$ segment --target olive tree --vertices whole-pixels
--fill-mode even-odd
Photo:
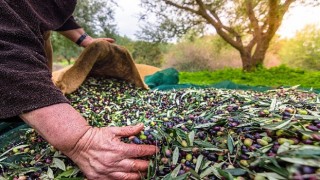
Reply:
[[[297,68],[301,68],[309,70],[320,70],[320,26],[312,25],[306,25],[302,30],[298,31],[294,37],[289,39],[283,40],[279,54],[282,60],[282,62],[286,64],[291,67]]]
[[[96,1],[88,0],[82,0],[77,2],[77,5],[73,15],[80,26],[84,28],[87,33],[94,37],[110,37],[114,38],[116,35],[116,26],[114,16],[114,9],[117,5],[115,1],[111,0],[94,0]],[[53,33],[51,37],[55,56],[59,56],[67,60],[70,65],[70,58],[78,56],[82,49],[58,33]]]
[[[74,14],[75,18],[80,25],[91,35],[96,36],[109,36],[107,37],[114,36],[116,33],[116,25],[114,21],[115,21],[115,13],[114,9],[117,5],[117,3],[113,0],[82,0],[77,2],[77,6],[75,11]]]
[[[139,33],[140,38],[149,39],[162,39],[176,37],[191,29],[199,31],[203,31],[205,27],[213,27],[218,35],[240,53],[243,69],[247,71],[254,70],[257,66],[262,65],[271,40],[280,26],[284,16],[295,3],[303,3],[303,1],[287,0],[212,0],[141,0],[141,5],[148,11],[143,15],[156,14],[157,23],[141,29],[143,30]]]

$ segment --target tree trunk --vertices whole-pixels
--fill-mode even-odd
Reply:
[[[242,62],[242,66],[244,71],[249,71],[247,72],[253,71],[258,67],[262,65],[265,58],[266,50],[256,50],[256,51],[253,56],[248,50],[243,50],[245,51],[240,51],[240,54]]]
[[[244,71],[252,71],[253,69],[252,62],[252,58],[250,53],[246,51],[240,51],[240,54],[242,62],[242,66]]]

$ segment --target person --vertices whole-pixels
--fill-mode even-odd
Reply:
[[[45,1],[31,0],[14,1],[0,0],[0,120],[11,120],[20,118],[32,127],[44,138],[52,145],[66,155],[77,164],[89,180],[110,179],[140,179],[145,173],[148,167],[148,161],[140,159],[142,157],[155,154],[158,150],[155,146],[147,145],[126,144],[120,141],[120,137],[126,137],[134,135],[140,132],[143,128],[143,124],[133,126],[96,128],[89,126],[85,119],[71,106],[60,90],[55,87],[51,80],[51,74],[47,64],[46,54],[44,48],[44,33],[53,30],[59,31],[68,38],[84,47],[89,46],[95,39],[83,34],[86,32],[76,23],[72,15],[76,5],[76,0],[49,0]],[[103,39],[111,43],[114,41],[108,38]]]

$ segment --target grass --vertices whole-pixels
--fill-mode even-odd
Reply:
[[[208,85],[228,80],[233,82],[239,84],[254,86],[267,86],[271,87],[288,86],[292,86],[299,85],[304,88],[309,88],[320,89],[320,72],[314,71],[308,71],[296,69],[292,69],[284,66],[277,67],[268,69],[264,68],[260,68],[253,72],[244,72],[240,69],[227,69],[214,71],[188,72],[180,72],[180,83],[189,83],[201,85]]]

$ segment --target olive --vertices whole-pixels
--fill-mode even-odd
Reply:
[[[204,150],[203,152],[202,150],[202,155],[206,157],[208,156],[210,152],[206,150]]]
[[[303,174],[311,174],[315,173],[315,169],[309,166],[302,166],[302,169],[301,167]]]
[[[319,131],[319,128],[318,127],[313,125],[311,125],[307,126],[308,129],[312,131]]]
[[[208,160],[213,161],[217,161],[217,157],[215,153],[210,153],[206,156]]]
[[[139,138],[135,137],[132,139],[133,143],[137,144],[141,144],[141,142]]]

